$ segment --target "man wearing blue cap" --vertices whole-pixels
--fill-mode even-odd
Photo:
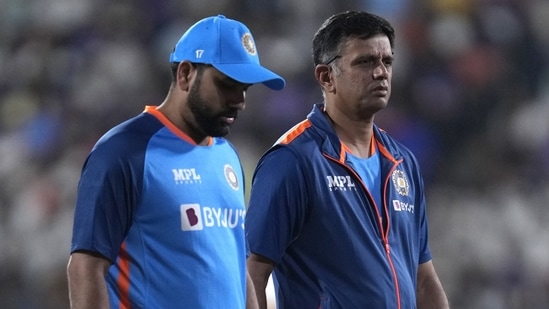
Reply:
[[[84,165],[78,189],[70,257],[67,270],[71,308],[240,308],[256,306],[255,293],[246,291],[253,288],[246,271],[246,245],[244,229],[245,208],[243,171],[235,149],[224,137],[245,105],[245,93],[252,84],[261,83],[276,91],[286,86],[284,79],[261,65],[252,35],[244,24],[220,15],[201,20],[188,29],[176,45],[170,57],[172,65],[172,84],[164,102],[158,106],[147,106],[143,113],[111,129],[95,144]]]

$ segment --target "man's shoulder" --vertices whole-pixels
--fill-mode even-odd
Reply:
[[[148,114],[142,113],[115,126],[109,130],[102,136],[99,139],[94,146],[91,152],[98,154],[103,153],[108,157],[126,156],[133,153],[136,153],[138,149],[144,149],[150,139],[162,126],[155,118]]]
[[[133,142],[141,138],[149,138],[163,125],[152,116],[146,113],[143,113],[124,121],[113,127],[109,130],[99,139],[98,144],[103,143],[110,143],[114,142],[118,143]]]
[[[312,122],[308,119],[306,119],[296,124],[279,137],[279,139],[275,142],[274,146],[280,145],[282,146],[286,145],[290,145],[294,143],[299,143],[304,141],[310,139],[308,132],[312,126]]]

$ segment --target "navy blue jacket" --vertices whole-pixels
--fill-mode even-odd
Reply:
[[[347,158],[343,146],[323,111],[323,105],[316,105],[306,119],[290,129],[260,160],[254,175],[249,205],[246,218],[246,229],[251,252],[265,257],[275,262],[274,279],[279,308],[416,308],[416,282],[418,265],[432,259],[429,246],[423,182],[417,160],[409,150],[375,125],[374,136],[381,159],[381,192],[384,205],[376,205],[372,196]]]

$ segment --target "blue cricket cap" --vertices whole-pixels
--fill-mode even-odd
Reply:
[[[226,75],[239,82],[249,84],[261,83],[274,90],[282,90],[285,86],[285,79],[261,65],[255,43],[250,31],[243,23],[235,20],[229,19],[222,15],[218,15],[202,19],[189,28],[179,40],[170,56],[170,62],[180,62],[186,60],[192,62],[210,64]]]

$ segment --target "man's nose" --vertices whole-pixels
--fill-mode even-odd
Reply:
[[[375,67],[373,71],[373,75],[374,79],[384,78],[385,80],[388,76],[389,72],[387,67],[382,63],[381,63]]]
[[[245,90],[243,91],[233,91],[230,95],[229,100],[229,104],[230,106],[239,110],[244,110],[245,108],[245,104],[246,92]]]

